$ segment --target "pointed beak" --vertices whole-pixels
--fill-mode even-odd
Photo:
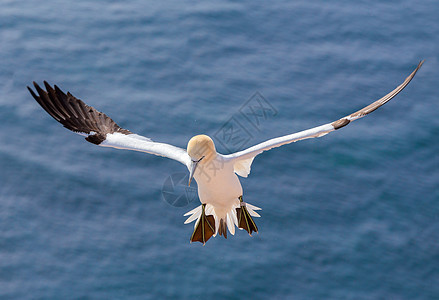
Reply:
[[[189,187],[194,176],[196,168],[197,168],[198,164],[204,157],[205,156],[201,157],[198,161],[192,161],[190,168],[189,179],[188,185]]]

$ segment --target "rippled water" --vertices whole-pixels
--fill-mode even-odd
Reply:
[[[0,274],[0,297],[6,299],[104,299],[213,298],[242,299],[253,298],[336,299],[438,299],[439,293],[439,127],[438,111],[439,5],[434,1],[354,1],[207,2],[83,1],[64,3],[49,1],[1,1],[0,6]],[[193,226],[184,224],[183,214],[198,205],[195,201],[183,207],[173,207],[163,200],[161,189],[170,175],[186,172],[179,163],[139,153],[98,148],[66,130],[49,117],[30,96],[25,88],[33,81],[54,83],[114,118],[123,127],[150,138],[184,147],[191,136],[201,133],[213,135],[221,153],[231,149],[214,135],[236,115],[248,132],[248,145],[331,121],[352,112],[389,92],[411,72],[421,58],[427,61],[411,84],[393,101],[370,116],[324,138],[304,141],[267,152],[254,159],[251,177],[242,180],[245,200],[263,208],[257,223],[261,232],[251,238],[242,230],[225,241],[221,236],[210,240],[205,246],[188,243]],[[257,91],[275,111],[254,128],[239,118],[240,111]]]

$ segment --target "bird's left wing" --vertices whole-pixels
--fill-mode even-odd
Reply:
[[[392,91],[380,99],[354,113],[333,122],[296,133],[272,139],[259,144],[242,151],[237,152],[229,155],[224,155],[224,159],[233,159],[235,172],[240,176],[247,177],[250,172],[251,164],[255,156],[265,151],[287,144],[301,140],[306,139],[324,136],[330,132],[337,130],[347,125],[351,122],[367,115],[383,105],[389,101],[405,88],[413,78],[422,65],[424,61],[421,61],[413,72],[397,87]]]
[[[87,141],[100,146],[144,152],[173,159],[189,167],[191,160],[185,149],[164,143],[155,142],[148,138],[133,133],[126,129],[119,127],[110,117],[90,106],[89,106],[69,93],[66,94],[55,85],[53,89],[47,82],[44,82],[46,91],[34,82],[34,86],[38,94],[38,96],[29,86],[28,89],[34,98],[41,106],[45,111],[66,128],[81,135],[85,136]]]

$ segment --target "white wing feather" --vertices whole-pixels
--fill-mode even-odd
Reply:
[[[54,88],[44,81],[46,92],[38,84],[34,82],[36,93],[28,86],[28,90],[34,98],[42,107],[45,111],[66,128],[85,137],[88,142],[101,146],[122,149],[138,151],[170,158],[180,162],[189,168],[191,159],[185,150],[168,144],[155,142],[148,138],[135,134],[128,130],[122,128],[115,123],[110,117],[90,106],[86,104],[69,93],[65,93],[55,85]]]
[[[177,161],[189,167],[190,165],[190,157],[184,149],[168,144],[164,143],[153,142],[152,140],[136,134],[131,134],[127,135],[115,132],[111,134],[107,134],[106,138],[99,146],[143,152],[169,158]]]
[[[301,140],[323,136],[333,131],[341,128],[353,121],[361,118],[372,112],[389,101],[405,88],[415,75],[416,73],[422,65],[424,61],[421,61],[413,72],[407,77],[403,83],[385,96],[360,110],[336,121],[330,123],[292,134],[272,139],[238,152],[224,156],[225,159],[230,159],[235,161],[235,173],[246,178],[250,171],[250,166],[253,158],[264,151],[266,151],[287,144]]]

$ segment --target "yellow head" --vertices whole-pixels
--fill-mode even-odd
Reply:
[[[215,147],[212,139],[206,135],[197,135],[189,140],[187,148],[187,152],[190,157],[192,161],[189,167],[189,180],[188,184],[189,186],[195,174],[195,169],[196,171],[198,165],[204,165],[214,159],[217,155]]]
[[[204,157],[201,162],[205,163],[210,161],[216,157],[216,151],[215,146],[213,140],[209,136],[205,135],[198,135],[193,137],[192,137],[188,143],[187,148],[187,152],[193,161],[197,161]]]

